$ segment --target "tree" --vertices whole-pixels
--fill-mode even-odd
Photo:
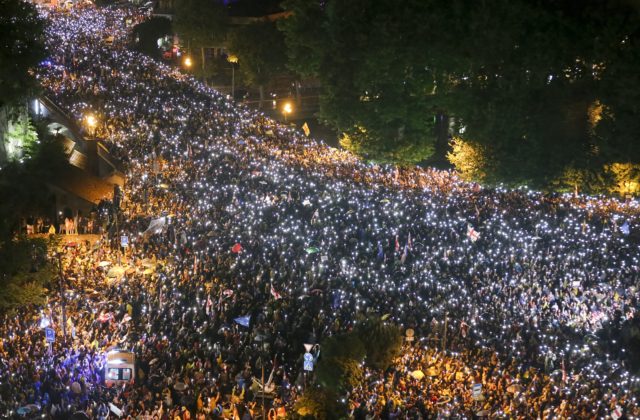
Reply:
[[[263,21],[238,27],[230,32],[228,42],[228,48],[231,53],[238,57],[239,69],[245,83],[258,88],[260,93],[260,108],[265,100],[264,89],[272,80],[274,76],[281,73],[285,68],[286,59],[283,35],[277,29],[274,22]]]
[[[279,25],[284,32],[291,67],[303,77],[313,76],[319,79],[323,89],[320,99],[320,118],[344,135],[341,144],[345,147],[374,161],[414,164],[427,158],[433,153],[435,138],[433,117],[436,110],[429,96],[433,88],[433,80],[424,68],[424,47],[407,42],[419,25],[412,15],[412,6],[421,7],[417,2],[401,2],[334,1],[313,3],[300,0],[289,0],[283,5],[293,13]]]
[[[375,369],[384,370],[388,368],[400,354],[403,341],[403,336],[399,327],[392,323],[384,321],[379,317],[370,317],[358,324],[355,331],[365,345],[366,357],[366,365]]]
[[[25,155],[25,151],[32,150],[38,138],[38,135],[35,128],[32,123],[30,118],[25,109],[23,112],[20,112],[16,119],[9,122],[9,128],[5,135],[5,148],[7,156],[10,160],[20,159]]]
[[[5,144],[4,138],[9,118],[15,114],[13,107],[26,98],[31,97],[38,87],[36,80],[30,70],[34,68],[46,57],[43,36],[44,24],[33,5],[21,0],[0,0],[0,50],[0,163],[6,155],[4,148]]]
[[[153,17],[139,24],[134,27],[133,32],[137,39],[137,41],[135,46],[137,50],[151,57],[158,58],[160,57],[160,52],[158,44],[158,39],[172,34],[171,21],[164,17]]]
[[[466,141],[458,137],[454,137],[451,142],[451,151],[447,153],[447,158],[464,180],[480,182],[484,180],[486,176],[485,170],[487,165],[485,154],[481,146],[469,141]]]
[[[364,360],[366,353],[365,347],[360,337],[352,333],[345,333],[327,338],[322,344],[322,355],[319,361],[316,371],[316,376],[320,384],[325,388],[334,393],[338,393],[347,391],[357,384],[362,375],[362,370],[361,366]]]
[[[342,146],[373,160],[413,163],[430,156],[436,137],[442,137],[443,116],[451,116],[451,135],[467,138],[487,156],[480,170],[486,183],[527,184],[541,188],[555,187],[571,167],[601,177],[609,164],[620,162],[640,163],[640,143],[634,140],[640,126],[637,104],[640,97],[640,78],[635,70],[640,64],[640,10],[631,1],[558,1],[498,0],[491,2],[469,2],[462,0],[436,0],[395,2],[388,0],[374,2],[330,0],[323,2],[288,0],[282,4],[293,14],[279,25],[284,32],[291,68],[303,76],[316,76],[322,84],[320,116],[343,134]]]
[[[318,387],[310,386],[305,391],[296,401],[293,408],[294,412],[298,417],[292,417],[296,418],[320,420],[328,420],[342,418],[346,415],[346,406],[338,401],[337,395],[325,389]]]
[[[29,96],[38,86],[33,74],[28,71],[34,68],[46,57],[43,36],[44,24],[38,15],[36,8],[30,3],[19,0],[0,0],[0,39],[0,107],[11,105],[24,98]]]
[[[315,77],[319,74],[323,56],[318,52],[327,48],[326,44],[329,40],[321,25],[325,18],[323,2],[317,1],[285,0],[282,4],[283,8],[290,12],[290,16],[277,22],[278,29],[283,32],[288,60],[287,64],[288,68],[303,77]]]
[[[20,232],[20,219],[29,215],[45,214],[49,208],[47,183],[56,177],[67,163],[66,155],[60,142],[41,131],[39,140],[27,145],[23,150],[23,159],[11,161],[0,169],[0,196],[8,198],[0,201],[0,247],[9,246],[14,235]]]
[[[0,245],[0,311],[10,310],[27,305],[44,303],[45,290],[44,286],[52,282],[55,277],[55,267],[48,261],[47,256],[48,241],[41,238],[20,238]]]
[[[177,0],[175,6],[175,14],[173,22],[175,31],[183,41],[187,43],[190,49],[200,49],[200,55],[197,59],[194,57],[192,58],[200,64],[201,77],[206,78],[206,58],[205,49],[211,47],[222,44],[225,40],[228,27],[228,17],[226,8],[224,2],[215,0]]]

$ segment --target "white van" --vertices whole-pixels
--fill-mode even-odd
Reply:
[[[105,385],[108,387],[120,385],[124,383],[133,383],[135,378],[135,354],[131,352],[115,349],[108,352],[106,356],[105,377]]]

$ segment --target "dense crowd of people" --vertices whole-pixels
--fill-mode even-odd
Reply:
[[[126,49],[131,26],[145,17],[134,10],[87,8],[48,13],[51,57],[39,68],[38,77],[50,96],[81,122],[91,113],[100,121],[95,133],[127,167],[125,194],[120,205],[118,235],[104,235],[96,244],[80,243],[60,249],[66,284],[62,296],[52,293],[47,306],[2,319],[0,350],[0,415],[11,417],[30,412],[61,419],[81,410],[91,418],[104,418],[120,410],[126,418],[199,418],[251,419],[264,410],[277,417],[289,413],[308,380],[303,372],[303,345],[351,328],[360,317],[376,314],[416,333],[392,368],[384,372],[367,369],[364,381],[347,395],[353,418],[383,419],[488,416],[510,418],[596,418],[640,415],[637,403],[638,379],[628,371],[622,353],[608,355],[592,337],[602,329],[633,319],[638,306],[637,203],[585,196],[546,195],[528,190],[489,189],[461,181],[453,173],[419,168],[403,169],[366,163],[345,151],[331,148],[243,107],[179,71]],[[114,347],[135,352],[137,364],[135,384],[108,388],[104,386],[105,352]],[[50,350],[44,339],[43,322],[54,327],[58,335]],[[62,337],[61,306],[66,308],[66,341]],[[266,384],[275,386],[266,399],[258,397]],[[127,249],[118,246],[123,235],[129,238]]]

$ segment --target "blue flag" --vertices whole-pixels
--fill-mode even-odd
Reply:
[[[382,243],[378,243],[378,250],[377,257],[380,261],[381,260],[384,258],[384,253],[383,248],[381,244]]]
[[[625,235],[629,235],[630,233],[630,226],[627,220],[620,227],[621,232]]]
[[[246,316],[239,317],[234,319],[234,320],[236,323],[245,327],[249,327],[250,319],[251,316],[250,315],[246,315]]]

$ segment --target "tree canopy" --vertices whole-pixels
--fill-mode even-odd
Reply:
[[[274,76],[283,72],[286,64],[285,48],[282,33],[278,31],[274,23],[269,21],[263,21],[239,26],[230,31],[228,41],[228,51],[238,57],[239,69],[245,83],[259,88],[261,95],[260,100],[264,101],[264,87],[272,80]]]
[[[175,6],[175,14],[173,22],[174,29],[185,42],[189,42],[191,48],[196,48],[209,47],[217,43],[224,41],[228,27],[228,19],[226,7],[223,2],[214,0],[177,0]]]
[[[165,17],[153,17],[135,26],[132,33],[137,37],[137,41],[135,45],[136,49],[151,57],[158,58],[160,57],[160,50],[157,42],[159,38],[172,34],[171,21]]]
[[[635,70],[640,64],[640,10],[631,2],[620,0],[605,2],[595,0],[569,1],[498,0],[490,2],[470,2],[462,0],[417,0],[403,1],[329,0],[322,2],[287,0],[282,5],[293,14],[279,25],[285,34],[291,68],[301,75],[318,77],[323,87],[320,116],[344,135],[342,145],[370,159],[412,164],[429,157],[434,151],[434,120],[443,114],[450,118],[450,134],[481,149],[483,166],[476,169],[488,183],[529,184],[543,188],[562,183],[568,170],[578,171],[591,180],[613,163],[635,163],[640,161],[640,143],[634,140],[639,126],[640,75]]]
[[[27,97],[37,86],[35,79],[29,71],[40,63],[45,57],[45,51],[43,35],[44,23],[40,18],[34,6],[27,2],[20,0],[0,0],[0,57],[0,107],[13,104],[19,100]]]

